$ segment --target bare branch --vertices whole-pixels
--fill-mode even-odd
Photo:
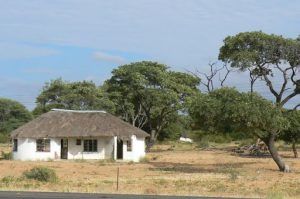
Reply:
[[[259,76],[254,74],[252,70],[248,68],[250,80],[250,89],[251,91],[249,92],[253,93],[254,91],[254,85],[256,81],[259,77]]]
[[[299,106],[300,108],[300,104],[297,104],[293,109],[293,110],[297,110],[298,108]]]
[[[229,69],[227,65],[227,64],[226,62],[223,66],[224,69],[225,67],[226,72],[224,77],[223,78],[222,80],[220,77],[220,73],[219,75],[219,79],[221,87],[225,86],[224,85],[224,83],[229,75],[229,74],[233,71]]]
[[[219,67],[217,66],[217,62],[213,62],[208,64],[209,66],[209,71],[208,73],[202,72],[197,69],[195,69],[196,72],[187,71],[190,73],[195,76],[200,78],[201,79],[200,84],[202,85],[206,88],[207,92],[210,92],[214,90],[215,86],[215,81],[214,81],[217,75],[219,76],[219,78],[220,86],[223,87],[225,82],[229,75],[233,70],[230,70],[227,65],[226,62],[223,66]],[[222,79],[220,72],[225,69],[226,71],[225,75]]]
[[[267,84],[267,85],[274,96],[278,97],[279,95],[274,89],[272,82],[270,80],[266,74],[263,75],[263,76]]]
[[[281,86],[281,88],[279,92],[279,98],[282,98],[283,95],[286,90],[286,87],[289,79],[288,76],[288,71],[292,68],[290,67],[286,68],[285,70],[281,68],[277,63],[275,66],[275,68],[277,68],[282,74],[283,78],[283,82]]]
[[[297,80],[295,80],[296,72],[297,72],[297,68],[293,67],[291,67],[292,73],[291,77],[291,81],[296,85],[297,84]]]
[[[299,94],[300,93],[294,92],[289,95],[284,99],[280,102],[281,107],[285,105],[288,101]]]

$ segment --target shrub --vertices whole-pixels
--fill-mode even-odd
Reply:
[[[226,143],[230,143],[232,140],[232,139],[229,134],[223,134],[225,135],[219,134],[213,134],[212,136],[211,134],[210,141],[220,144]]]
[[[28,171],[26,171],[22,174],[28,179],[32,179],[37,180],[43,182],[53,182],[57,181],[57,176],[55,170],[45,167],[35,167]]]
[[[15,177],[13,176],[6,176],[2,178],[1,181],[3,183],[7,186],[15,181]]]
[[[9,143],[9,135],[1,133],[0,134],[0,143]]]
[[[230,165],[226,166],[225,166],[219,169],[221,170],[218,170],[222,173],[227,174],[230,180],[234,181],[237,180],[240,174],[240,173],[237,169]]]
[[[12,152],[3,152],[3,150],[1,154],[3,159],[6,160],[11,160],[12,158]]]
[[[209,147],[209,140],[207,136],[203,136],[199,142],[198,143],[198,147],[201,148],[205,148]]]
[[[145,157],[140,158],[139,162],[142,163],[149,163],[150,162],[149,157],[145,156]]]

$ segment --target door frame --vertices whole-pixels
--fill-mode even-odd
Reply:
[[[117,139],[117,155],[116,159],[123,159],[124,154],[123,153],[123,140],[119,139]]]
[[[64,138],[62,138],[61,141],[61,159],[68,159],[68,139]]]

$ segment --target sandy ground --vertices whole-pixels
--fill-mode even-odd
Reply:
[[[228,150],[211,149],[207,150],[193,149],[193,147],[189,147],[178,149],[170,149],[170,145],[158,145],[155,150],[147,155],[147,160],[143,163],[134,163],[95,161],[66,161],[28,162],[0,160],[0,190],[7,190],[55,191],[72,192],[96,192],[148,194],[191,195],[222,196],[237,196],[279,198],[300,198],[300,160],[292,158],[291,152],[281,152],[285,160],[289,165],[293,171],[290,173],[282,173],[278,171],[276,166],[272,159],[268,157],[262,158],[243,156],[233,154]],[[31,180],[22,179],[22,173],[26,170],[30,169],[35,166],[46,166],[55,169],[59,177],[59,181],[55,183],[43,183]],[[118,167],[120,170],[120,182],[118,192],[116,189],[116,179]],[[14,176],[9,180],[2,180],[7,176]]]

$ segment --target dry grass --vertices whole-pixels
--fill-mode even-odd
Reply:
[[[189,195],[224,196],[238,196],[257,197],[280,198],[300,198],[300,160],[292,158],[291,152],[283,152],[285,159],[293,170],[293,172],[285,174],[278,172],[275,164],[271,158],[265,158],[245,157],[233,155],[229,151],[219,149],[203,150],[196,149],[194,145],[168,145],[157,145],[153,151],[149,153],[147,159],[144,163],[126,163],[103,161],[56,161],[42,162],[0,161],[0,190],[7,190],[55,191],[74,192],[116,192],[116,176],[117,168],[120,167],[120,186],[119,193],[150,194]],[[45,166],[55,169],[60,180],[55,183],[42,183],[33,180],[29,181],[22,178],[23,171],[30,169],[35,166]]]

